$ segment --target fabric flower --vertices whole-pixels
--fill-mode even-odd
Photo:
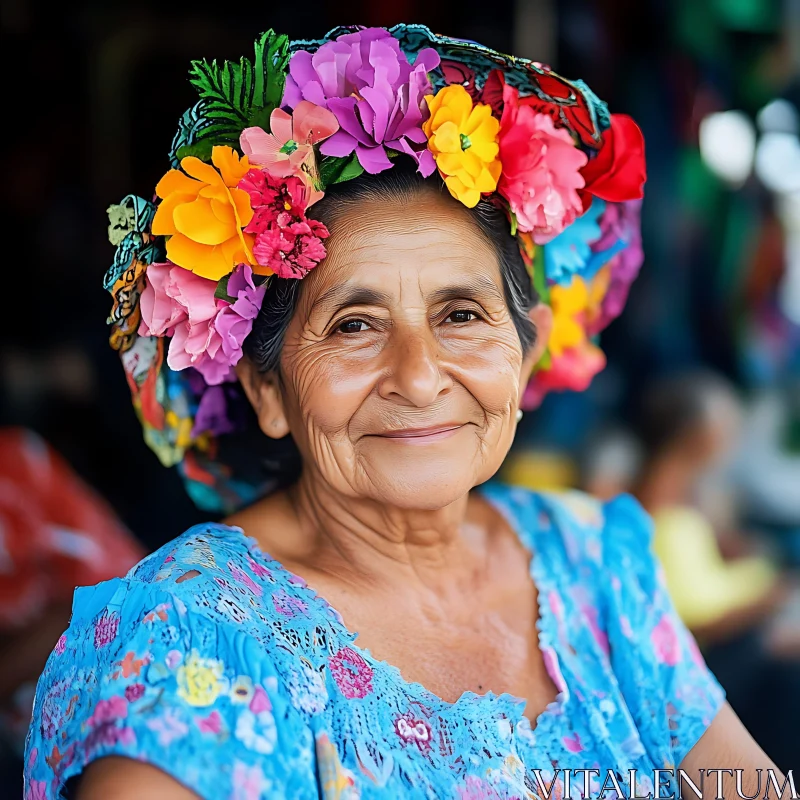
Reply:
[[[224,690],[224,681],[223,677],[224,667],[221,661],[201,657],[193,652],[177,670],[176,677],[178,685],[177,694],[191,706],[200,707],[205,707],[213,704],[217,698]]]
[[[555,127],[551,118],[519,103],[519,90],[505,84],[503,91],[504,102],[499,141],[501,162],[503,167],[498,186],[500,193],[508,200],[520,230],[533,233],[534,241],[538,244],[546,243],[572,223],[583,209],[577,190],[585,184],[579,170],[587,163],[587,156],[575,146],[568,132]]]
[[[586,283],[580,276],[575,276],[567,287],[559,285],[552,287],[550,294],[550,302],[553,312],[553,327],[548,344],[548,349],[551,355],[556,358],[562,355],[565,350],[579,346],[586,340],[586,332],[581,318],[589,303],[589,291]]]
[[[606,207],[602,201],[598,201],[544,247],[544,257],[545,273],[548,280],[557,283],[568,284],[574,274],[583,272],[586,268],[593,251],[592,244],[601,238],[602,232],[598,219]]]
[[[286,224],[269,230],[259,236],[254,247],[254,253],[258,262],[269,268],[281,278],[302,278],[326,256],[326,250],[321,240],[328,236],[328,230],[323,224],[315,220],[290,222],[290,217],[286,215]]]
[[[529,382],[525,389],[521,405],[523,409],[530,410],[538,407],[548,392],[557,391],[584,391],[598,373],[606,367],[605,353],[589,341],[585,341],[580,345],[565,351],[561,356],[553,357],[549,368],[539,370]]]
[[[167,357],[169,367],[177,371],[191,367],[197,369],[208,384],[215,385],[235,378],[233,367],[241,358],[244,339],[249,334],[262,302],[266,287],[254,285],[251,268],[246,265],[239,266],[228,278],[227,292],[233,303],[215,297],[217,284],[168,262],[149,265],[146,275],[146,285],[141,298],[142,320],[139,334],[149,336],[172,336]]]
[[[253,252],[256,263],[255,271],[260,274],[275,274],[280,277],[301,279],[327,255],[322,240],[330,235],[324,223],[305,217],[309,193],[303,181],[295,177],[280,179],[263,170],[250,170],[239,186],[248,193],[255,213],[246,231],[255,235]]]
[[[482,193],[492,193],[496,188],[502,165],[497,157],[499,149],[497,140],[500,124],[492,115],[489,105],[479,104],[473,105],[470,95],[463,86],[457,84],[444,87],[434,96],[425,96],[430,112],[430,118],[423,124],[423,130],[428,140],[428,146],[451,194],[471,209],[479,202]]]
[[[675,666],[681,659],[681,652],[679,639],[673,622],[665,613],[651,632],[651,640],[658,661],[669,666]]]
[[[621,313],[625,305],[631,285],[637,276],[644,260],[640,225],[641,201],[634,200],[623,203],[607,203],[600,221],[602,236],[591,248],[596,251],[610,249],[619,243],[624,245],[609,263],[610,273],[610,283],[603,299],[600,311],[592,326],[590,333],[599,332]]]
[[[422,126],[428,112],[423,97],[432,90],[427,73],[439,65],[439,55],[431,48],[420,50],[413,67],[393,36],[383,28],[363,28],[325,43],[313,54],[304,50],[296,51],[290,62],[282,105],[295,109],[303,99],[334,112],[341,129],[321,144],[320,151],[324,155],[342,157],[355,153],[361,165],[367,172],[375,174],[391,167],[385,147],[411,155],[417,161],[421,175],[429,176],[435,168],[432,156],[424,146],[426,141]]]
[[[250,164],[264,169],[275,177],[300,177],[310,189],[309,206],[321,198],[324,193],[313,188],[317,173],[316,158],[313,146],[329,137],[339,129],[339,124],[331,111],[304,100],[297,105],[291,115],[282,109],[274,109],[270,118],[270,134],[258,127],[245,128],[240,137],[241,148],[248,157]]]
[[[641,130],[630,116],[613,113],[610,117],[611,127],[602,133],[603,143],[596,156],[588,161],[581,171],[585,182],[585,187],[581,194],[585,205],[591,204],[591,196],[614,202],[641,199],[644,194],[644,185],[646,177],[644,138]]]
[[[207,279],[217,281],[227,274],[239,263],[253,264],[252,238],[242,231],[250,222],[253,213],[246,193],[236,187],[250,168],[247,156],[240,158],[231,147],[215,146],[212,150],[212,166],[190,156],[181,160],[181,170],[171,169],[156,186],[156,193],[162,199],[152,223],[152,234],[169,236],[166,246],[167,258],[174,263]]]
[[[349,647],[343,647],[328,659],[331,673],[339,689],[346,699],[358,699],[366,697],[373,689],[372,683],[373,671],[361,655]]]

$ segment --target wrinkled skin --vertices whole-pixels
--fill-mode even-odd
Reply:
[[[281,360],[282,388],[272,378],[260,384],[244,376],[266,434],[279,437],[290,430],[309,470],[336,492],[352,498],[366,498],[403,509],[437,509],[455,501],[497,471],[513,440],[520,397],[530,371],[545,345],[550,323],[550,309],[540,305],[531,311],[540,333],[537,344],[525,355],[505,301],[498,260],[493,249],[467,215],[449,199],[429,192],[408,205],[380,203],[350,209],[334,225],[324,265],[305,278],[300,304],[288,330]],[[380,437],[389,430],[460,424],[458,432],[435,443]],[[353,302],[361,292],[382,294],[368,302]]]

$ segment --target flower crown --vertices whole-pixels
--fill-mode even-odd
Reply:
[[[554,308],[554,329],[547,351],[528,383],[523,405],[534,407],[548,390],[584,390],[606,362],[594,339],[621,310],[642,261],[638,213],[645,179],[642,132],[628,116],[613,115],[583,82],[565,80],[540,63],[504,56],[478,44],[435,35],[423,26],[399,25],[392,28],[339,28],[321,40],[292,42],[270,30],[256,39],[254,61],[193,61],[190,78],[201,99],[182,116],[170,155],[172,167],[157,185],[153,202],[131,195],[109,210],[109,238],[118,250],[104,283],[113,296],[111,345],[120,352],[145,437],[165,465],[179,464],[195,501],[207,508],[230,509],[254,498],[264,485],[242,478],[219,457],[220,435],[234,432],[242,425],[234,372],[272,276],[301,280],[325,258],[328,229],[307,212],[333,184],[393,168],[396,158],[412,158],[424,178],[438,172],[452,196],[469,208],[486,198],[505,211],[540,299]]]

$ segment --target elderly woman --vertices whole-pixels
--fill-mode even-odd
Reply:
[[[41,678],[27,753],[28,798],[98,798],[513,798],[648,795],[687,779],[700,786],[704,769],[739,767],[742,790],[753,794],[757,769],[774,766],[737,720],[670,605],[650,551],[650,523],[635,501],[622,497],[602,507],[586,497],[550,498],[490,483],[512,444],[521,404],[533,405],[547,389],[585,384],[603,361],[590,339],[619,310],[639,262],[635,219],[644,176],[641,135],[631,119],[611,115],[584,84],[567,82],[540,65],[509,59],[475,44],[435,36],[418,25],[390,29],[339,29],[321,41],[292,43],[270,32],[257,40],[255,62],[194,63],[192,79],[202,98],[183,118],[172,151],[173,168],[157,186],[158,207],[131,196],[112,211],[111,239],[120,245],[106,284],[114,296],[112,343],[120,350],[148,441],[166,463],[178,463],[196,500],[206,507],[236,509],[225,521],[194,527],[117,580],[76,591],[73,615]],[[706,778],[705,797],[716,794],[715,775]],[[733,777],[723,774],[726,796],[733,796]]]

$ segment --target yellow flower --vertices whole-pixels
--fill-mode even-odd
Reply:
[[[434,96],[424,96],[430,110],[430,116],[423,126],[423,130],[428,140],[428,146],[451,194],[468,207],[474,207],[479,201],[482,193],[489,193],[495,191],[501,171],[501,164],[497,157],[499,150],[497,139],[501,124],[492,115],[489,105],[479,103],[473,106],[472,100],[465,88],[457,83],[443,88]]]
[[[553,357],[560,357],[564,351],[582,344],[586,339],[585,329],[580,319],[580,315],[584,313],[589,302],[589,293],[585,280],[575,275],[568,287],[556,285],[550,289],[550,302],[553,312],[553,329],[549,340],[548,349]]]
[[[217,698],[226,688],[223,678],[223,665],[221,661],[199,657],[196,652],[192,652],[178,670],[176,676],[178,687],[177,694],[190,705],[197,707],[204,707],[213,704]]]
[[[152,221],[152,233],[170,236],[166,246],[167,256],[170,261],[205,278],[216,280],[231,272],[238,263],[256,264],[252,254],[253,237],[242,230],[251,220],[253,214],[248,193],[235,187],[251,167],[246,156],[240,158],[231,147],[214,146],[212,150],[212,166],[191,155],[181,160],[182,170],[171,169],[156,186],[156,193],[162,200]]]

